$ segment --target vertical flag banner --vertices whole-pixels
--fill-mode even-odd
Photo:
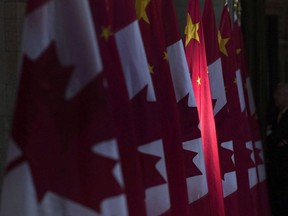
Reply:
[[[209,205],[212,210],[213,208],[213,215],[225,215],[220,169],[218,151],[217,139],[214,118],[208,72],[206,58],[205,45],[200,11],[199,0],[189,0],[188,5],[187,22],[185,32],[185,49],[188,65],[190,72],[198,110],[203,143],[205,161],[207,178],[209,193]]]
[[[103,64],[88,2],[84,1],[52,1],[32,1],[27,1],[27,12],[25,16],[23,39],[22,61],[20,67],[18,94],[12,128],[2,195],[1,215],[27,216],[64,215],[127,215],[128,211],[123,180],[121,159],[119,147],[111,121],[112,117],[107,98],[107,92],[103,80]]]
[[[101,50],[105,56],[106,69],[104,70],[107,80],[108,89],[110,93],[111,97],[110,103],[113,108],[115,126],[119,134],[118,139],[122,141],[123,145],[120,145],[120,149],[123,154],[123,174],[125,182],[129,215],[146,215],[147,211],[145,201],[145,174],[142,169],[143,166],[148,166],[152,172],[161,175],[155,169],[153,165],[154,160],[148,165],[141,162],[143,157],[139,152],[139,138],[137,133],[138,129],[136,126],[143,123],[135,121],[133,102],[140,95],[145,103],[155,101],[155,94],[151,78],[148,71],[147,61],[143,44],[135,11],[135,5],[134,1],[127,0],[121,1],[94,1],[90,0],[90,4],[94,19],[96,30],[98,34]],[[139,171],[135,166],[137,163],[139,167]],[[132,167],[127,164],[134,164]],[[139,108],[142,104],[138,103]]]
[[[205,39],[207,61],[208,65],[211,93],[214,103],[215,103],[214,108],[215,121],[217,134],[219,153],[221,173],[223,191],[226,216],[231,215],[239,215],[238,198],[238,189],[235,164],[233,139],[231,131],[231,119],[229,115],[225,90],[220,53],[217,34],[218,32],[216,25],[215,17],[213,7],[213,2],[210,0],[205,0],[203,15],[203,27]]]
[[[193,89],[182,40],[180,34],[175,11],[174,2],[171,0],[163,1],[162,12],[163,10],[163,21],[168,58],[173,83],[180,116],[181,130],[181,139],[183,147],[183,151],[185,158],[186,178],[189,208],[190,214],[200,215],[198,216],[207,215],[211,215],[211,211],[207,206],[209,202],[207,179],[205,165],[203,148],[202,143],[201,133],[199,129],[199,118]]]
[[[118,1],[118,5],[107,2],[97,2],[97,7],[91,4],[93,15],[88,1],[42,1],[38,3],[31,0],[28,4],[24,27],[24,33],[21,69],[19,79],[18,99],[16,105],[3,189],[1,211],[3,216],[12,215],[31,216],[60,215],[145,215],[144,193],[138,157],[129,108],[129,97],[121,71],[122,68],[115,43],[113,31],[120,31],[134,22],[137,30],[137,25],[134,4]],[[145,61],[143,46],[139,50],[138,57]],[[122,18],[120,23],[110,23],[116,15]],[[95,22],[95,13],[98,9],[103,16]],[[138,28],[138,36],[133,34],[135,40],[141,41]],[[110,12],[114,6],[117,10]],[[126,8],[119,8],[122,4]],[[118,94],[114,95],[117,88]]]
[[[231,118],[231,124],[230,126],[233,137],[234,149],[238,189],[238,193],[240,212],[241,215],[258,215],[258,208],[257,195],[258,197],[257,183],[258,183],[253,144],[251,138],[251,133],[247,119],[246,112],[246,106],[243,87],[243,84],[240,70],[237,65],[235,42],[235,38],[232,31],[230,15],[228,7],[226,3],[222,12],[218,37],[222,63],[224,80],[229,114]]]
[[[244,90],[245,100],[247,108],[247,116],[250,126],[251,133],[255,151],[255,160],[257,167],[258,176],[259,184],[258,183],[259,193],[260,209],[261,215],[267,215],[267,216],[271,215],[268,193],[265,162],[263,145],[260,133],[259,125],[256,114],[256,110],[252,88],[247,66],[243,39],[241,27],[240,22],[236,16],[233,30],[236,40],[236,47],[237,59],[238,67],[240,68],[243,82],[245,87]]]
[[[157,100],[157,105],[160,111],[159,114],[159,118],[161,125],[161,137],[163,144],[167,177],[163,180],[168,181],[168,185],[170,200],[169,207],[166,211],[165,215],[188,215],[188,198],[186,185],[185,170],[183,152],[180,134],[180,125],[179,118],[174,90],[168,62],[168,56],[166,50],[165,36],[163,28],[162,13],[162,5],[166,1],[158,0],[152,0],[148,1],[142,0],[136,0],[136,9],[147,57],[150,74],[152,78],[155,89]],[[156,125],[150,129],[154,130]],[[154,213],[152,215],[160,215]]]

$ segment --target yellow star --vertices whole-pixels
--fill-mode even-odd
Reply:
[[[147,7],[151,0],[136,0],[136,11],[138,20],[139,20],[143,18],[143,20],[149,24],[150,24],[150,22],[147,15],[146,10]]]
[[[240,49],[242,48],[238,48],[237,50],[236,48],[236,53],[239,55],[242,50]]]
[[[149,72],[152,74],[154,74],[154,66],[149,64],[148,63]]]
[[[199,26],[199,22],[194,24],[192,21],[191,17],[188,13],[187,18],[187,24],[185,28],[185,36],[186,34],[185,46],[187,46],[189,42],[193,39],[194,39],[200,43],[199,35],[198,32]]]
[[[226,45],[230,39],[231,38],[222,38],[220,31],[218,31],[218,38],[219,48],[222,53],[227,56],[228,56],[227,49],[226,50]]]
[[[113,32],[111,30],[111,26],[107,26],[109,27],[101,27],[102,31],[100,36],[103,37],[107,42],[109,38],[109,37],[113,35]]]
[[[168,54],[165,50],[163,59],[168,62],[169,61]]]
[[[198,75],[197,83],[199,87],[201,84],[201,79]]]

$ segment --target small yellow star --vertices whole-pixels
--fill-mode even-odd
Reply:
[[[237,48],[239,49],[236,49],[236,53],[239,55],[241,52],[242,51],[241,48]]]
[[[102,31],[100,36],[104,38],[106,42],[107,41],[108,41],[110,36],[114,35],[113,34],[113,32],[111,30],[111,26],[107,26],[109,27],[101,27]]]
[[[194,39],[200,43],[199,35],[198,32],[199,26],[199,22],[194,24],[192,21],[192,19],[190,15],[188,13],[187,18],[187,24],[185,28],[185,36],[186,34],[185,46],[187,46],[189,42],[193,39]]]
[[[220,31],[218,31],[218,38],[219,48],[222,53],[227,56],[228,56],[227,49],[226,50],[226,45],[230,39],[231,38],[222,38]]]
[[[165,50],[163,59],[168,62],[169,61],[168,54]]]
[[[149,24],[150,24],[150,22],[147,15],[146,10],[147,7],[151,0],[136,0],[136,11],[138,20],[142,19]]]
[[[154,74],[154,66],[149,64],[148,63],[149,72],[152,74]]]
[[[201,84],[201,79],[198,75],[197,83],[199,87]]]

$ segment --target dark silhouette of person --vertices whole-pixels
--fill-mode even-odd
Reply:
[[[276,88],[274,95],[274,99],[275,105],[278,111],[277,118],[275,122],[267,132],[267,138],[268,152],[269,162],[268,171],[270,192],[272,212],[273,212],[273,216],[288,216],[288,83],[279,83]]]

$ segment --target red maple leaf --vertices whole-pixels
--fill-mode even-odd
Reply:
[[[53,42],[37,60],[30,60],[26,55],[24,57],[14,121],[12,131],[13,138],[19,146],[23,153],[23,161],[28,163],[31,171],[37,194],[39,203],[48,191],[52,192],[84,205],[99,212],[100,204],[102,200],[111,196],[119,194],[123,192],[120,186],[113,176],[112,171],[117,161],[109,158],[103,157],[92,152],[92,148],[98,143],[113,138],[110,122],[109,109],[106,104],[105,90],[102,84],[103,78],[101,74],[92,81],[79,93],[73,98],[69,100],[65,98],[65,93],[69,79],[73,70],[72,66],[68,67],[60,65],[54,43]],[[10,164],[10,170],[17,165],[16,161],[20,162],[19,158]]]
[[[140,156],[143,173],[146,174],[142,177],[144,178],[143,181],[145,188],[153,187],[154,186],[164,184],[166,183],[166,181],[160,174],[156,169],[156,166],[157,162],[161,160],[161,159],[162,158],[147,154],[145,154],[141,153]]]
[[[184,151],[185,162],[186,168],[186,177],[191,177],[200,175],[204,175],[203,174],[193,162],[194,156],[195,158],[198,154],[195,152],[186,150],[182,150]]]
[[[195,139],[201,138],[201,133],[199,129],[199,118],[198,114],[197,107],[189,107],[188,104],[189,94],[188,94],[180,100],[177,104],[180,117],[182,142],[183,142]],[[198,155],[196,154],[198,153],[186,150],[183,150],[185,159],[186,171],[186,177],[191,177],[199,175],[202,175],[202,173],[193,162],[193,158]]]
[[[224,148],[220,146],[219,149],[220,161],[221,173],[221,177],[224,181],[224,176],[225,174],[236,170],[234,162],[232,161],[232,157],[234,153],[234,152],[228,149]]]
[[[138,145],[142,145],[148,143],[157,139],[161,138],[161,130],[162,130],[160,117],[159,114],[159,105],[157,101],[147,101],[147,96],[148,86],[147,86],[141,90],[131,101],[131,104],[133,112],[133,120],[135,124],[135,131],[137,135],[138,141]]]
[[[155,101],[147,101],[147,94],[148,86],[144,87],[131,101],[132,108],[133,112],[133,120],[135,124],[135,131],[137,138],[137,144],[139,147],[147,144],[156,140],[161,139],[161,122],[158,114],[159,112],[159,104]],[[142,153],[144,152],[139,152],[143,174],[143,179],[144,185],[146,189],[154,186],[166,183],[165,179],[164,179],[156,168],[157,163],[161,158],[150,154]]]
[[[201,133],[199,129],[199,118],[198,114],[197,107],[190,107],[188,106],[188,102],[189,94],[188,94],[180,100],[177,104],[180,117],[181,127],[182,142],[190,140],[199,138],[201,137]]]
[[[262,150],[257,148],[254,148],[255,161],[257,165],[265,164],[264,163],[264,162],[260,155]]]

